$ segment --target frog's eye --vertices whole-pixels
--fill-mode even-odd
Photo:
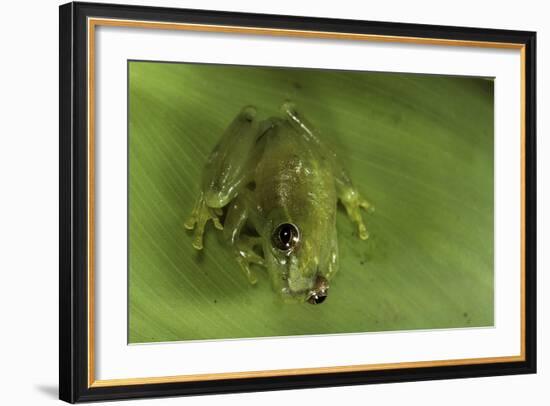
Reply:
[[[292,249],[298,243],[299,239],[299,233],[298,229],[295,225],[288,223],[283,223],[276,228],[273,234],[272,238],[274,246],[280,250],[284,251],[288,251]]]

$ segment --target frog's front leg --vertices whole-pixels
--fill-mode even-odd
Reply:
[[[254,285],[257,281],[257,276],[255,270],[250,266],[253,264],[264,266],[264,258],[257,253],[253,248],[262,246],[262,241],[260,237],[256,236],[245,235],[241,232],[247,221],[255,219],[256,214],[252,203],[253,199],[250,195],[254,192],[244,191],[229,206],[226,217],[224,228],[224,237],[232,247],[237,261],[250,283]]]
[[[246,183],[253,156],[251,152],[258,136],[258,123],[255,119],[256,109],[251,106],[246,106],[241,111],[225,131],[218,143],[212,151],[203,170],[202,179],[202,189],[190,217],[184,224],[187,229],[196,231],[192,246],[200,251],[203,247],[203,237],[207,223],[210,219],[218,230],[224,229],[219,219],[223,213],[222,208],[237,196],[240,186]]]

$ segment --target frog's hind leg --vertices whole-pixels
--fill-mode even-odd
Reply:
[[[369,236],[369,235],[362,217],[361,209],[371,213],[374,211],[374,206],[364,198],[361,195],[357,189],[355,188],[345,170],[341,166],[337,171],[335,176],[337,193],[339,200],[346,210],[348,216],[357,226],[358,230],[358,234],[361,239],[366,240]]]
[[[224,226],[224,238],[229,242],[233,249],[237,261],[251,285],[257,283],[257,275],[255,270],[250,266],[254,264],[264,266],[264,258],[255,251],[254,248],[262,245],[260,237],[242,234],[242,231],[252,213],[247,203],[248,199],[245,197],[247,193],[240,195],[229,205]]]
[[[250,158],[258,136],[258,123],[255,119],[256,109],[252,106],[245,106],[229,125],[212,151],[203,170],[201,192],[190,217],[184,224],[187,229],[195,231],[192,246],[200,251],[203,247],[203,238],[206,225],[210,219],[218,230],[223,228],[219,218],[223,213],[221,209],[236,197],[240,185],[245,182],[250,167],[253,163]]]
[[[194,239],[192,244],[195,249],[200,250],[203,248],[203,238],[206,225],[209,220],[212,220],[215,227],[220,230],[223,230],[223,226],[220,221],[219,218],[223,213],[222,209],[209,207],[205,201],[203,192],[201,193],[189,218],[184,224],[184,227],[189,230],[195,230],[194,235]]]
[[[293,102],[286,102],[281,106],[281,110],[292,127],[299,133],[305,137],[307,141],[314,143],[318,146],[324,157],[328,158],[332,165],[335,175],[338,198],[346,210],[348,216],[353,222],[357,224],[359,237],[365,241],[368,237],[368,233],[362,217],[361,209],[369,212],[373,212],[374,208],[358,191],[353,185],[347,173],[341,164],[339,163],[335,153],[327,148],[319,139],[313,127],[302,114],[298,112]]]

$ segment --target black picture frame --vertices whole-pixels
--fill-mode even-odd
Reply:
[[[85,3],[64,4],[59,8],[60,24],[59,46],[60,54],[60,99],[59,112],[60,134],[60,203],[59,336],[59,398],[68,402],[77,402],[134,398],[257,391],[441,379],[536,373],[536,82],[536,32],[332,19],[135,6]],[[139,384],[95,387],[90,385],[88,373],[89,314],[87,310],[89,289],[87,276],[88,256],[88,231],[87,214],[89,199],[87,184],[87,128],[88,122],[87,91],[87,21],[88,17],[281,29],[466,41],[478,41],[522,45],[525,59],[524,84],[524,227],[525,231],[524,250],[524,359],[512,362],[478,363],[463,365],[435,366],[363,371],[181,382]]]

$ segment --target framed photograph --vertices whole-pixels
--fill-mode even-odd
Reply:
[[[60,7],[60,398],[68,402],[298,388],[528,373],[536,372],[535,33],[531,32],[69,2]]]

